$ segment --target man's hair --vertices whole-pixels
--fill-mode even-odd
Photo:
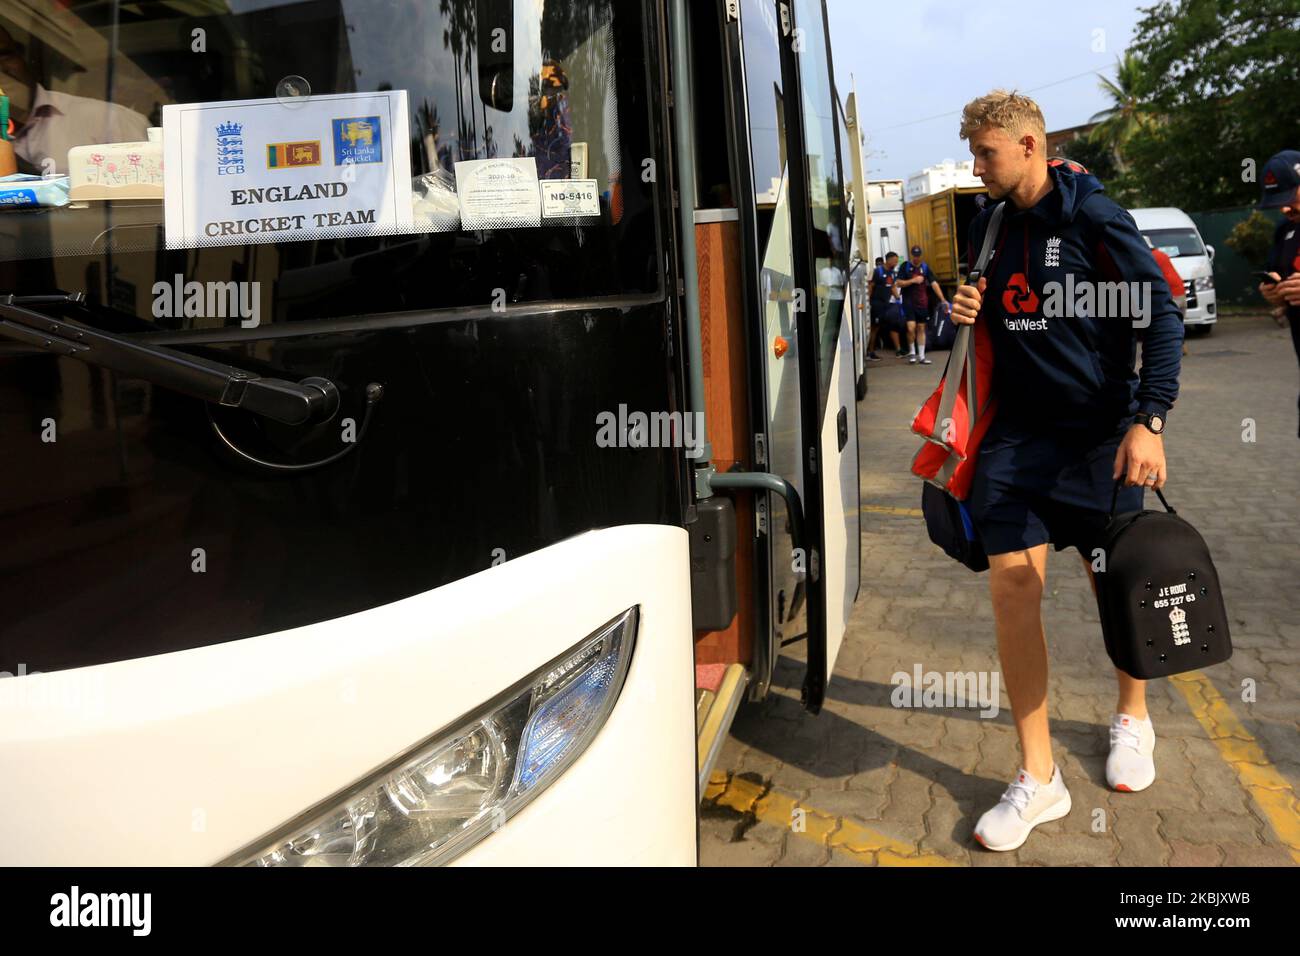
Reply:
[[[898,253],[891,251],[885,256],[885,260],[888,260],[890,258],[898,258]]]
[[[1035,101],[1025,95],[1001,89],[995,90],[968,103],[963,109],[960,128],[960,139],[967,140],[981,127],[988,125],[1003,128],[1012,139],[1017,140],[1026,135],[1033,135],[1042,146],[1045,154],[1046,142],[1045,120],[1041,110]]]

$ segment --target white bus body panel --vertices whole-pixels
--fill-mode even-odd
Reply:
[[[588,750],[547,790],[457,862],[499,864],[693,864],[697,863],[693,654],[687,532],[672,526],[635,525],[590,532],[417,596],[331,621],[209,647],[78,669],[0,681],[0,865],[212,865],[374,771],[401,752],[457,721],[633,605],[641,606],[635,649],[622,695]]]

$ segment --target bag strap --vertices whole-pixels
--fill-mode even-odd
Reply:
[[[997,203],[991,214],[984,233],[981,250],[972,270],[968,275],[966,284],[975,285],[987,267],[990,258],[992,254],[994,241],[999,229],[1004,212],[1005,201]]]
[[[1118,495],[1123,480],[1122,476],[1115,481],[1109,515],[1112,519],[1115,515],[1115,511]],[[1160,489],[1153,488],[1156,494],[1168,513],[1176,514],[1176,510],[1169,506]]]
[[[936,474],[935,482],[947,492],[947,487],[953,476],[960,461],[955,454],[950,453]]]
[[[993,208],[984,232],[981,248],[973,269],[968,275],[966,285],[976,285],[988,265],[994,249],[994,242],[1000,228],[1006,204],[1005,199]],[[962,329],[967,330],[969,342],[964,351],[967,388],[967,407],[972,423],[984,414],[985,408],[977,408],[976,369],[976,358],[972,335],[971,326],[963,324]]]
[[[952,372],[960,376],[965,368],[968,371],[971,339],[970,326],[964,324],[959,327],[952,344],[944,371],[944,386],[936,416],[936,427],[942,429],[944,422],[951,419],[958,391],[959,382],[954,382],[950,374]]]
[[[971,324],[960,324],[958,328],[943,371],[944,385],[936,415],[935,426],[941,428],[944,421],[951,419],[960,382],[954,382],[949,374],[954,369],[960,377],[964,370],[967,392],[967,409],[972,424],[987,408],[987,400],[984,409],[976,409],[976,366]],[[974,269],[968,276],[966,285],[977,283],[992,254],[994,241],[1001,223],[1005,205],[1004,200],[994,207],[985,231],[981,250]]]

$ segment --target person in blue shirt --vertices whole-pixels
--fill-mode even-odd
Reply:
[[[948,304],[941,287],[927,263],[922,260],[923,251],[920,246],[913,246],[910,251],[912,257],[900,267],[896,286],[902,290],[904,314],[908,347],[909,364],[933,364],[925,355],[926,324],[937,303],[946,308]]]
[[[896,279],[898,254],[891,251],[882,259],[877,257],[875,269],[869,283],[869,291],[873,324],[872,335],[869,345],[873,350],[881,333],[887,331],[897,354],[902,354],[900,347],[899,332],[891,306],[893,289]],[[879,358],[874,351],[869,351],[868,358],[875,360]]]
[[[992,391],[999,405],[981,444],[967,507],[989,557],[990,587],[1001,664],[1024,761],[1000,802],[978,819],[973,836],[990,850],[1020,847],[1035,825],[1067,815],[1072,804],[1058,765],[1053,762],[1047,708],[1047,654],[1041,609],[1048,545],[1078,548],[1096,593],[1095,571],[1104,569],[1101,541],[1115,491],[1117,513],[1142,509],[1145,487],[1161,488],[1168,476],[1161,432],[1178,392],[1184,324],[1164,277],[1130,214],[1104,194],[1102,184],[1076,164],[1048,165],[1044,119],[1038,105],[1024,95],[997,90],[966,105],[960,127],[991,200],[970,225],[968,245],[972,265],[998,200],[1005,203],[992,258],[976,286],[961,286],[953,300],[953,321],[985,324],[993,350]],[[1111,718],[1106,780],[1115,791],[1142,791],[1155,780],[1155,734],[1146,708],[1145,683],[1117,669],[1118,704]],[[1143,330],[1141,373],[1132,368],[1137,330]]]
[[[1275,231],[1267,268],[1274,282],[1259,284],[1259,292],[1275,309],[1275,316],[1288,322],[1295,351],[1300,361],[1300,150],[1285,150],[1270,158],[1264,169],[1260,209],[1280,209],[1284,218]]]

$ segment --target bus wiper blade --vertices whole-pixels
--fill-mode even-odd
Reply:
[[[0,335],[62,355],[105,368],[223,406],[238,408],[291,425],[320,423],[331,419],[339,407],[338,389],[330,380],[313,376],[297,382],[259,376],[251,372],[164,347],[146,345],[70,320],[47,315],[33,308],[67,305],[85,306],[83,292],[64,295],[17,296],[10,294],[0,295]]]

